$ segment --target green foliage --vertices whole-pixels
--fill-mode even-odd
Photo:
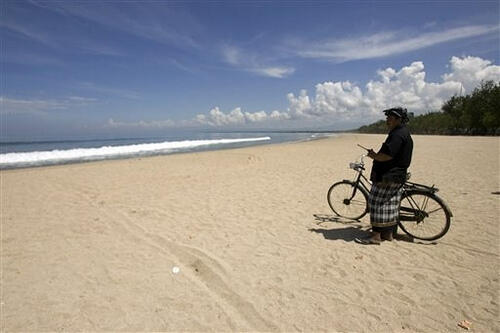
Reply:
[[[419,134],[469,135],[500,135],[500,82],[488,81],[483,83],[470,94],[465,96],[454,96],[444,103],[440,112],[432,112],[414,117],[411,114],[408,126],[412,133]],[[384,121],[379,121],[370,125],[360,127],[358,131],[362,133],[387,133],[387,128]]]

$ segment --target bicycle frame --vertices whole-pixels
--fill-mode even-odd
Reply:
[[[410,197],[412,196],[406,196],[405,194],[411,191],[417,191],[428,192],[434,194],[440,190],[433,185],[429,186],[408,181],[410,174],[408,174],[407,179],[403,185],[403,192],[402,197],[407,198],[411,208],[401,207],[401,211],[413,213],[413,217],[408,217],[402,216],[400,221],[417,221],[418,223],[424,220],[424,218],[430,216],[428,215],[434,211],[428,212],[425,211],[427,204],[427,199],[423,204],[423,208]],[[362,154],[360,163],[355,163],[351,165],[351,168],[357,171],[358,173],[354,182],[355,186],[352,194],[350,198],[345,200],[352,200],[355,196],[359,186],[369,193],[372,184],[369,179],[364,176],[363,172],[365,169],[363,159],[366,156]],[[444,201],[443,203],[450,216],[454,216]],[[346,179],[345,179],[347,181],[351,181]]]
[[[408,172],[405,182],[401,184],[398,190],[401,194],[401,199],[399,207],[399,212],[398,223],[402,230],[413,238],[424,240],[435,240],[444,236],[450,227],[452,214],[446,203],[435,193],[439,190],[434,185],[429,186],[409,181],[410,175]],[[363,158],[367,155],[362,155],[361,160],[348,164],[356,173],[353,178],[339,181],[331,185],[328,191],[327,196],[328,204],[335,214],[342,217],[355,220],[359,220],[370,212],[370,193],[374,185],[364,174],[365,169]],[[430,229],[426,226],[431,226]]]
[[[363,175],[362,170],[359,170],[355,181],[353,182],[357,185],[355,187],[354,185],[354,190],[352,195],[350,199],[348,200],[352,200],[356,194],[359,185],[359,187],[361,187],[368,193],[370,192],[371,184],[371,182]],[[366,185],[365,182],[369,184],[369,186]]]
[[[352,196],[347,200],[352,200],[356,194],[359,185],[361,187],[368,193],[370,192],[371,184],[371,183],[363,174],[364,169],[365,171],[363,159],[366,156],[362,154],[360,163],[358,163],[350,164],[350,167],[358,172],[358,174],[355,181],[354,182],[355,184]],[[352,181],[350,180],[344,179],[344,181]],[[364,183],[368,183],[368,186]]]

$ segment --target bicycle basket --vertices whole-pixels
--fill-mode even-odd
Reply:
[[[362,163],[355,163],[351,162],[350,164],[349,162],[349,168],[354,170],[359,171],[360,169],[364,170],[364,164]]]

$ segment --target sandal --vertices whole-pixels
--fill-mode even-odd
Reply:
[[[368,245],[380,245],[381,243],[381,241],[376,240],[372,238],[368,238],[364,239],[360,238],[355,238],[355,242],[359,244]]]

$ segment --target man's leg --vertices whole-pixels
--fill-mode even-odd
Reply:
[[[393,226],[392,226],[385,228],[387,230],[382,231],[381,236],[382,239],[388,241],[392,241],[394,238],[395,231],[397,227],[397,225]]]
[[[381,241],[383,240],[392,241],[393,239],[393,234],[396,226],[380,227],[373,226],[372,229],[373,233],[372,238],[373,239]]]

